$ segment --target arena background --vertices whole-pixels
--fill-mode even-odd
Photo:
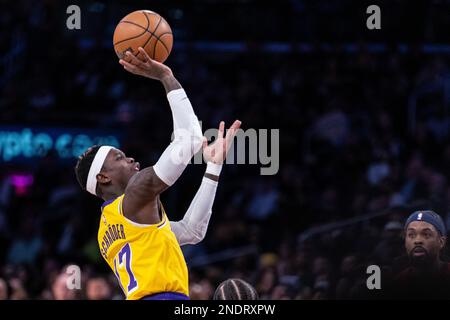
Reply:
[[[139,9],[153,10],[165,17],[174,31],[174,48],[167,62],[185,88],[204,129],[217,127],[220,120],[242,119],[244,129],[280,129],[280,166],[277,175],[260,176],[261,164],[227,165],[222,172],[208,234],[201,244],[183,248],[190,273],[191,299],[211,299],[215,287],[226,278],[239,277],[254,285],[262,299],[352,299],[353,289],[366,281],[366,266],[373,264],[395,266],[404,252],[401,234],[404,218],[416,208],[432,208],[448,221],[450,143],[450,25],[448,0],[408,1],[296,0],[267,2],[254,0],[140,1],[15,1],[0,1],[0,180],[0,299],[124,299],[115,278],[99,254],[96,238],[101,201],[80,190],[73,171],[77,155],[93,142],[115,143],[146,166],[153,164],[170,140],[171,117],[161,84],[129,74],[119,65],[112,47],[112,33],[118,21],[129,12]],[[205,165],[190,165],[177,183],[161,196],[171,220],[181,219],[200,183]],[[68,292],[58,277],[70,263],[81,266],[83,289]],[[73,3],[81,7],[81,30],[66,29],[66,8]],[[368,30],[366,8],[372,3],[381,7],[381,30]]]

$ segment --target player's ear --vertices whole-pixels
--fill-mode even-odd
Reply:
[[[107,175],[103,173],[98,173],[96,177],[97,178],[97,182],[101,184],[106,184],[110,182],[111,180],[111,178]]]
[[[445,236],[441,236],[440,239],[440,249],[443,249],[445,245],[446,241],[447,240]]]

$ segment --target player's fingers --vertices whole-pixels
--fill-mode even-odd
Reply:
[[[218,139],[219,138],[223,138],[224,136],[225,125],[224,121],[221,121],[219,125]]]
[[[135,66],[123,59],[120,59],[119,62],[122,66],[130,68],[134,67]]]
[[[135,66],[128,64],[123,64],[124,69],[129,72],[135,74],[139,74],[139,72]]]
[[[126,54],[129,58],[130,59],[130,63],[136,66],[142,67],[142,66],[144,63],[133,54],[131,52],[127,51]]]
[[[240,128],[241,124],[241,121],[239,120],[235,120],[231,127],[230,128],[234,129],[236,131]]]
[[[204,138],[203,136],[202,147],[204,150],[207,146],[207,138],[205,137]]]
[[[132,59],[128,56],[127,52],[129,51],[126,51],[122,54],[121,59],[122,59],[128,62],[132,61],[130,60]]]
[[[124,68],[128,70],[132,70],[135,71],[137,69],[136,66],[122,59],[120,59],[119,62],[123,67],[124,65]]]
[[[138,48],[138,49],[141,53],[144,58],[145,62],[151,63],[152,61],[152,60],[149,56],[147,52],[141,47]]]
[[[225,138],[224,151],[227,152],[227,151],[230,147],[233,141],[233,140],[237,133],[237,131],[240,127],[241,123],[241,121],[237,120],[235,120],[231,127],[227,131],[226,137]]]
[[[143,50],[140,50],[141,47],[138,48],[138,52],[135,56],[141,61],[145,64],[148,61],[146,56],[145,55],[142,51]]]
[[[231,141],[233,139],[241,125],[241,121],[237,120],[235,120],[231,127],[227,130],[226,139],[227,141]]]

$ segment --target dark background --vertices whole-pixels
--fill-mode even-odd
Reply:
[[[183,248],[190,269],[191,299],[210,299],[215,286],[229,277],[239,277],[254,285],[262,297],[272,299],[340,299],[352,297],[352,289],[366,280],[366,267],[371,264],[391,265],[404,253],[401,230],[405,217],[416,209],[433,209],[447,221],[450,171],[449,117],[450,97],[450,1],[263,1],[120,1],[18,1],[0,1],[0,132],[7,124],[22,128],[65,129],[111,131],[121,136],[121,148],[146,166],[154,163],[170,140],[172,122],[162,86],[156,82],[129,74],[119,64],[112,46],[112,36],[116,23],[132,10],[147,9],[160,13],[171,25],[174,35],[174,48],[167,62],[186,90],[204,129],[217,127],[220,120],[242,120],[244,129],[280,129],[280,170],[275,176],[259,176],[260,165],[228,165],[224,167],[207,236],[201,244]],[[72,170],[77,158],[61,161],[55,152],[27,161],[0,161],[0,278],[5,279],[7,299],[54,299],[58,274],[69,263],[79,264],[83,272],[83,288],[75,298],[122,298],[119,287],[99,253],[96,239],[101,201],[80,190]],[[181,219],[201,181],[205,165],[191,165],[176,184],[161,196],[171,220]],[[366,7],[375,3],[381,7],[381,30],[367,30]],[[81,7],[81,30],[68,30],[66,9],[72,3]],[[13,181],[13,176],[32,177],[32,183],[21,187]]]

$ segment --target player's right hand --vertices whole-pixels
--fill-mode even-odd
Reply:
[[[125,54],[124,59],[120,59],[119,62],[124,68],[126,70],[134,74],[161,81],[163,78],[173,75],[171,69],[167,66],[155,60],[151,59],[144,49],[140,46],[138,49],[143,57],[142,60],[138,58],[132,53],[128,51]]]

